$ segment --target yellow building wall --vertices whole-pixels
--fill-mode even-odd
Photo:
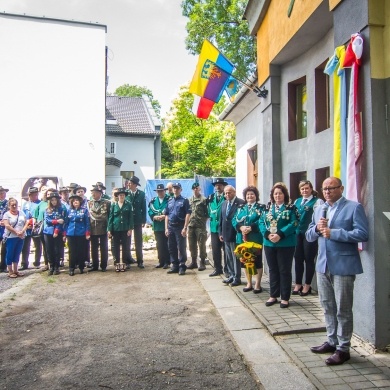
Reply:
[[[389,48],[390,36],[390,2],[386,0],[369,0],[369,14],[370,36],[370,51],[371,73],[371,78],[380,79],[390,78],[390,52]]]
[[[269,77],[269,65],[276,56],[283,48],[294,34],[299,30],[304,23],[317,8],[321,4],[323,0],[295,1],[290,18],[287,14],[289,2],[282,0],[272,0],[257,34],[257,43],[258,59],[257,61],[259,86]]]

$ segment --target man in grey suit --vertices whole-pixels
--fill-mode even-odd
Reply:
[[[234,187],[228,184],[224,189],[224,192],[226,200],[222,203],[219,225],[219,235],[220,241],[224,243],[224,248],[226,259],[227,270],[229,277],[222,282],[234,287],[241,284],[241,264],[234,253],[236,246],[236,231],[232,224],[232,220],[239,205],[246,203],[241,199],[236,197],[236,191]]]
[[[356,202],[345,199],[342,194],[344,189],[341,180],[335,177],[329,177],[323,183],[322,189],[326,203],[314,211],[313,217],[305,236],[310,243],[318,240],[319,246],[316,267],[318,288],[320,301],[325,313],[325,320],[328,340],[323,345],[310,348],[313,353],[334,353],[324,362],[328,365],[339,365],[350,359],[349,349],[353,330],[353,292],[355,277],[363,271],[358,249],[358,243],[368,241],[368,222],[362,205]]]

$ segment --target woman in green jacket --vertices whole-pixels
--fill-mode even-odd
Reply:
[[[133,209],[131,203],[125,200],[126,193],[126,189],[122,188],[115,192],[113,196],[118,197],[118,201],[113,202],[111,206],[110,214],[108,222],[108,237],[113,239],[114,245],[116,272],[124,272],[126,268],[125,263],[130,257],[129,238],[131,235],[134,227],[133,216]],[[121,246],[122,248],[122,258],[120,255]]]
[[[296,231],[299,216],[296,207],[290,203],[289,193],[286,187],[283,183],[276,183],[272,188],[270,193],[271,201],[267,206],[266,210],[259,222],[259,226],[264,238],[264,249],[269,269],[270,291],[270,297],[265,306],[271,306],[278,302],[277,297],[281,297],[280,308],[288,308],[289,302],[291,292],[292,274],[291,269],[296,243]]]
[[[259,229],[258,222],[262,215],[265,209],[265,205],[259,203],[259,190],[254,186],[248,186],[243,191],[243,197],[246,203],[238,208],[234,218],[233,218],[232,223],[237,231],[236,242],[238,245],[246,242],[253,242],[259,244],[263,244],[263,237]],[[245,269],[247,284],[243,291],[245,292],[252,291],[257,294],[262,292],[261,284],[261,280],[263,272],[262,251],[260,254],[255,257],[255,262],[254,262],[257,272],[255,278],[255,287],[252,286],[252,276],[246,268]]]

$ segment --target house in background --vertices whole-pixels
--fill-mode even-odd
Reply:
[[[114,187],[121,187],[126,184],[126,180],[135,175],[140,179],[141,187],[144,188],[147,179],[155,179],[157,174],[161,168],[161,122],[157,117],[149,99],[146,95],[141,98],[132,97],[106,96],[106,175],[105,182],[108,195]]]
[[[234,104],[230,104],[220,116],[221,120],[231,120],[236,125],[237,175],[237,189],[239,193],[248,183],[255,183],[259,188],[262,202],[268,202],[270,189],[275,182],[282,181],[286,183],[294,200],[298,195],[298,181],[309,179],[318,190],[321,186],[322,181],[334,172],[334,93],[333,78],[324,73],[325,64],[334,53],[335,48],[349,43],[352,34],[360,31],[364,44],[362,61],[359,71],[359,89],[358,100],[361,113],[363,133],[363,152],[356,164],[359,179],[358,198],[363,205],[369,220],[369,240],[361,253],[364,273],[357,276],[354,294],[354,334],[375,348],[384,348],[390,344],[390,269],[389,265],[390,245],[390,224],[384,213],[390,209],[389,193],[390,181],[390,143],[387,108],[390,100],[390,60],[387,43],[390,39],[390,2],[385,0],[320,0],[288,2],[284,0],[249,0],[245,12],[251,34],[257,37],[257,79],[251,80],[253,84],[270,91],[265,99],[260,99],[244,87]]]

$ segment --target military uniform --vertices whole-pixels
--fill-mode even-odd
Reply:
[[[129,252],[130,248],[128,241],[127,231],[134,229],[134,222],[133,211],[131,203],[126,200],[120,208],[118,202],[114,202],[111,206],[109,218],[108,223],[108,231],[112,234],[113,238],[114,246],[114,256],[117,262],[119,262],[120,256],[120,249],[122,244],[122,262],[125,263],[127,262],[130,256]]]
[[[99,200],[93,200],[88,201],[88,206],[91,228],[91,244],[92,270],[98,270],[99,266],[99,249],[100,251],[100,266],[102,271],[105,271],[107,267],[108,257],[108,238],[107,234],[108,222],[110,212],[111,202],[102,196]],[[96,187],[93,191],[100,191]]]
[[[187,214],[191,214],[191,208],[188,199],[180,196],[174,197],[169,199],[165,213],[167,221],[168,233],[168,245],[171,263],[171,269],[168,273],[175,273],[184,274],[186,269],[187,254],[186,253],[186,237],[182,235],[182,231],[186,228],[185,223]],[[176,183],[177,186],[181,187],[180,183]]]
[[[138,267],[139,266],[143,267],[143,247],[142,228],[146,221],[146,206],[145,193],[138,189],[134,192],[130,191],[127,192],[126,200],[130,202],[132,206],[133,210],[134,230],[134,242]],[[129,249],[131,245],[131,236],[129,239]]]
[[[222,268],[222,264],[223,242],[220,241],[219,236],[219,227],[221,208],[222,205],[225,200],[224,194],[215,193],[210,195],[207,199],[208,214],[210,218],[210,231],[211,237],[212,255],[214,264],[215,272],[214,270],[215,275],[223,274],[223,271],[227,272],[227,270]],[[224,268],[226,268],[226,264],[224,260]]]
[[[148,210],[148,214],[152,221],[152,226],[156,240],[158,257],[159,263],[159,267],[168,268],[170,263],[170,257],[168,247],[168,240],[165,234],[165,218],[160,221],[158,220],[154,220],[154,216],[160,216],[165,215],[165,210],[170,196],[165,193],[164,198],[154,197],[149,203]]]
[[[188,268],[191,269],[196,268],[201,271],[205,269],[205,260],[207,256],[206,249],[207,234],[206,225],[208,217],[206,198],[201,195],[200,197],[192,196],[189,200],[191,211],[192,209],[188,227],[188,240],[192,261]],[[198,268],[197,264],[198,250],[198,246],[199,248],[200,264]]]

